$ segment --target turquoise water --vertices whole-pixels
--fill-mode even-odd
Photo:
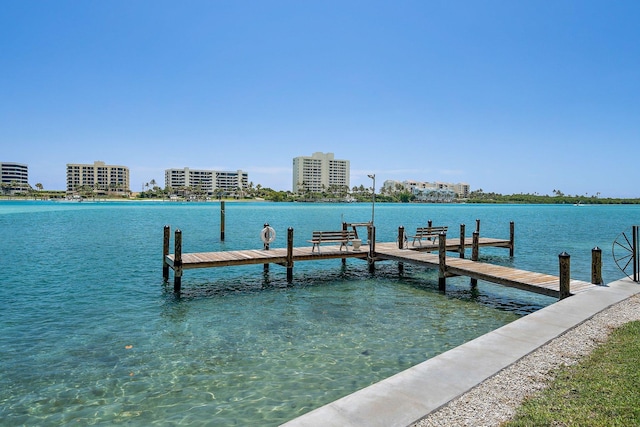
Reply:
[[[184,252],[261,248],[259,232],[266,221],[278,232],[273,247],[285,246],[286,229],[293,226],[296,245],[306,245],[312,230],[339,228],[342,221],[363,222],[371,218],[371,205],[243,203],[226,203],[226,242],[219,242],[220,214],[218,203],[84,203],[0,201],[0,313],[0,361],[0,422],[4,425],[116,425],[276,425],[409,367],[553,302],[552,299],[481,282],[473,292],[465,278],[448,279],[447,295],[437,292],[437,273],[408,265],[401,276],[395,263],[380,263],[371,275],[365,262],[350,259],[344,268],[340,260],[295,264],[293,284],[286,283],[286,269],[274,265],[266,275],[261,266],[185,271],[182,296],[178,299],[162,280],[161,266],[163,225],[183,229]],[[482,236],[508,238],[510,221],[516,222],[516,253],[511,260],[506,249],[482,249],[481,260],[557,275],[559,252],[570,253],[572,278],[590,280],[591,248],[603,248],[603,275],[606,283],[623,276],[611,259],[611,244],[619,233],[640,222],[640,206],[434,205],[375,204],[378,241],[395,241],[399,224],[410,230],[432,218],[435,225],[448,225],[454,237],[460,223],[466,223],[469,236],[480,218]]]

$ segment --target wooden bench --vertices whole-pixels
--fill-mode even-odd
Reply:
[[[357,234],[352,230],[342,230],[338,231],[313,231],[311,240],[307,240],[313,244],[312,251],[313,253],[316,247],[320,253],[320,244],[325,243],[340,243],[340,251],[344,247],[347,251],[347,244],[357,238]]]
[[[412,246],[415,246],[416,241],[418,241],[419,245],[422,246],[422,240],[425,240],[434,244],[435,244],[439,237],[442,232],[446,233],[448,228],[447,226],[428,226],[426,227],[418,227],[416,231],[415,235],[409,236],[408,235],[406,239],[410,238],[413,239]]]

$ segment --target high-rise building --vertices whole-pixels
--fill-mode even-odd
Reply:
[[[28,181],[28,166],[25,164],[10,162],[0,162],[0,180],[2,187],[2,194],[9,193],[13,194],[13,193],[26,191],[30,188]]]
[[[130,175],[128,167],[112,165],[108,165],[101,161],[95,161],[94,164],[67,164],[67,192],[72,193],[85,189],[89,189],[96,193],[119,193],[124,194],[130,192]]]
[[[347,160],[336,160],[333,153],[325,153],[317,152],[310,156],[301,156],[293,159],[293,193],[305,191],[320,192],[327,190],[330,186],[349,187],[350,183],[350,162]]]
[[[211,195],[217,190],[233,193],[248,187],[248,173],[241,170],[234,171],[196,170],[186,167],[182,169],[169,169],[165,170],[165,186],[177,191],[185,189],[198,190],[206,194]]]

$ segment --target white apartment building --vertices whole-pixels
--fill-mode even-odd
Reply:
[[[233,171],[197,170],[186,167],[182,169],[169,169],[165,170],[165,186],[174,190],[187,189],[193,190],[198,189],[204,193],[211,195],[217,190],[234,193],[241,189],[248,188],[248,173],[241,170]]]
[[[296,193],[304,191],[321,192],[333,185],[338,186],[346,186],[348,189],[350,185],[350,162],[347,160],[340,160],[334,159],[334,153],[325,153],[317,152],[310,156],[301,156],[293,159],[293,192]]]
[[[9,162],[0,162],[0,181],[2,188],[2,194],[27,191],[29,189],[28,176],[28,166],[24,164]]]
[[[101,161],[95,161],[94,164],[66,164],[67,170],[66,174],[67,184],[67,192],[71,193],[76,192],[82,189],[91,189],[96,193],[119,193],[124,194],[130,192],[130,173],[128,167],[116,165],[108,165]]]
[[[415,195],[418,200],[431,201],[436,199],[441,200],[449,200],[455,197],[460,198],[466,198],[469,196],[470,188],[469,184],[465,183],[425,182],[409,180],[402,181],[388,180],[384,182],[383,189],[388,192],[394,192],[400,189],[408,191]]]

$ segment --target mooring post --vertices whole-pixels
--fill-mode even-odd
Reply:
[[[369,271],[372,272],[375,270],[375,263],[374,259],[375,251],[375,232],[376,234],[375,226],[371,225],[370,224],[370,228],[369,235],[370,235],[369,248],[368,260],[369,266]]]
[[[399,226],[398,231],[398,248],[403,250],[404,246],[405,232],[404,226]],[[398,270],[400,275],[404,274],[404,263],[402,262],[398,262]]]
[[[510,252],[509,250],[510,257],[514,257],[514,251],[515,247],[514,243],[515,239],[515,225],[514,221],[510,221],[510,247],[509,245]]]
[[[567,252],[563,252],[557,256],[559,256],[559,268],[560,272],[559,285],[559,299],[563,299],[570,296],[570,256]]]
[[[293,276],[293,264],[294,266],[293,257],[294,233],[294,229],[291,227],[289,227],[287,237],[287,259],[286,263],[287,275],[287,282],[292,284]]]
[[[592,249],[592,258],[591,279],[591,283],[594,284],[599,285],[603,284],[602,275],[602,250],[597,246]]]
[[[428,226],[429,228],[432,227],[432,220],[430,220],[432,219],[428,220]]]
[[[343,221],[342,224],[343,237],[347,235],[347,223]],[[343,257],[342,260],[342,264],[343,266],[346,265],[346,258]]]
[[[480,219],[476,219],[476,232],[480,233]]]
[[[270,248],[269,240],[270,234],[268,231],[265,234],[266,237],[263,242],[263,247],[265,251],[268,251]],[[264,273],[268,273],[269,271],[269,263],[265,263],[264,266]],[[268,227],[269,227],[269,223],[265,223],[263,227],[263,234]]]
[[[174,244],[174,293],[180,293],[181,289],[182,264],[182,232],[179,228],[175,231]]]
[[[478,231],[474,231],[472,235],[472,261],[478,261],[479,257],[479,233]]]
[[[225,201],[221,200],[220,203],[220,213],[221,217],[220,226],[220,240],[223,241],[225,240]]]
[[[459,253],[459,257],[461,258],[465,258],[465,236],[466,228],[465,224],[460,224],[460,234]]]
[[[472,234],[472,258],[471,256],[472,261],[478,261],[479,257],[479,231],[475,230]],[[476,278],[470,278],[470,283],[472,288],[476,288],[477,287],[478,279]]]
[[[163,278],[166,282],[169,277],[169,266],[165,258],[169,255],[170,239],[170,226],[165,224],[164,228],[163,251],[163,259],[162,264]]]
[[[439,291],[444,292],[446,291],[446,232],[441,232],[438,239],[439,245],[439,282],[438,280],[439,287]]]

